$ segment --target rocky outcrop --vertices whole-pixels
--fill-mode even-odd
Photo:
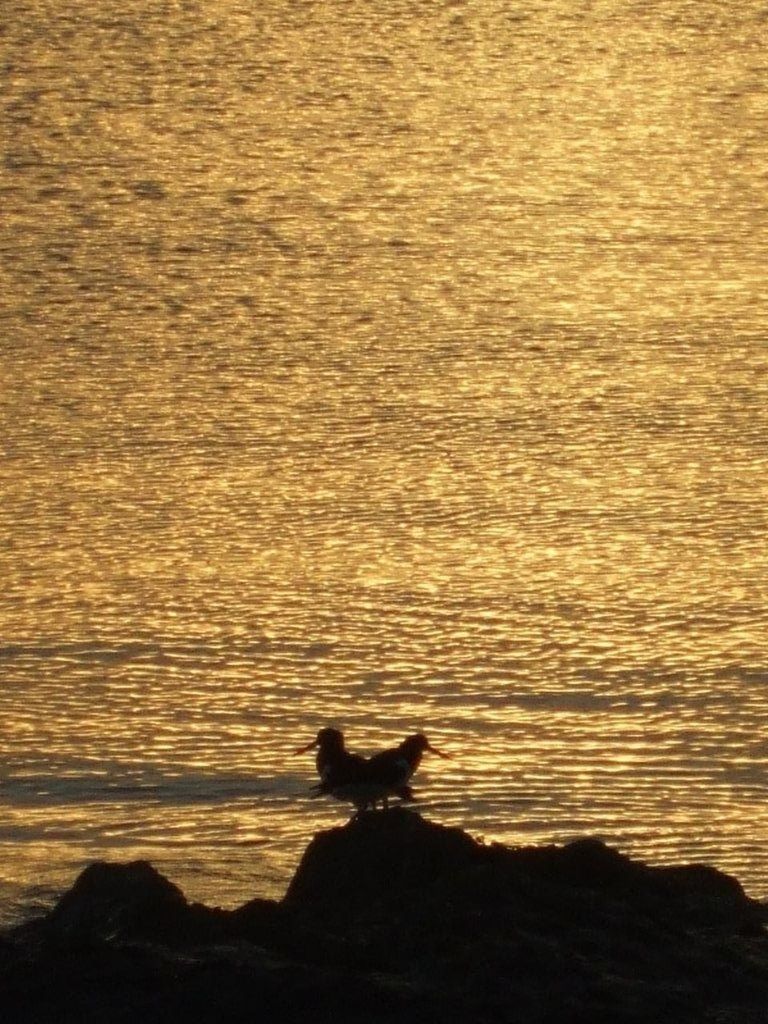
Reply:
[[[91,864],[46,918],[14,930],[0,941],[0,1019],[26,1024],[122,1024],[328,1021],[338,1024],[451,1021],[533,1024],[665,1024],[764,1024],[768,1019],[768,944],[765,907],[746,896],[736,880],[705,866],[661,868],[634,861],[594,839],[558,847],[514,848],[478,843],[461,830],[430,823],[411,811],[368,813],[312,839],[282,902],[256,899],[232,912],[190,904],[179,889],[144,862],[122,865]]]

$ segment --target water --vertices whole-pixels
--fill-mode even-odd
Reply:
[[[752,895],[768,895],[766,845],[768,366],[765,313],[768,21],[763,3],[370,2],[148,3],[136,14],[115,3],[7,2],[3,73],[2,256],[2,502],[0,506],[0,796],[3,921],[40,911],[91,859],[148,857],[195,898],[231,907],[255,895],[279,895],[313,831],[346,818],[342,804],[307,800],[313,761],[289,754],[325,724],[344,727],[352,748],[368,752],[421,728],[455,760],[425,760],[416,785],[426,815],[508,843],[551,842],[591,833],[658,864],[701,859],[737,874]]]

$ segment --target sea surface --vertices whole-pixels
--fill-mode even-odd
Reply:
[[[0,921],[41,912],[90,860],[148,858],[195,899],[226,906],[282,892],[314,831],[347,820],[345,804],[308,798],[314,760],[291,753],[327,724],[344,729],[351,747],[367,754],[421,729],[453,760],[426,757],[415,782],[421,814],[509,844],[550,843],[592,834],[653,863],[707,862],[737,875],[751,895],[768,897],[768,8],[763,0],[264,0],[4,1],[0,87]]]

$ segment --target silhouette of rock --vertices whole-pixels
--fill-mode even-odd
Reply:
[[[512,848],[478,842],[459,829],[429,823],[410,810],[368,814],[313,837],[282,902],[256,899],[231,912],[188,903],[182,892],[147,863],[90,865],[47,917],[16,928],[0,939],[0,1018],[19,1024],[143,1024],[332,1021],[336,1024],[427,1024],[444,1021],[544,1024],[765,1024],[768,1004],[768,944],[765,906],[747,897],[736,880],[706,866],[650,867],[589,838],[560,847]]]
[[[224,914],[198,904],[189,904],[180,889],[165,878],[145,860],[124,864],[93,863],[83,871],[73,886],[60,900],[47,919],[49,930],[60,937],[83,941],[149,939],[174,943],[212,940],[223,934]]]
[[[398,808],[386,813],[368,813],[351,819],[345,826],[317,834],[307,848],[286,893],[286,902],[291,905],[319,902],[347,910],[352,907],[421,890],[432,885],[447,872],[454,873],[465,868],[474,861],[482,848],[465,832],[426,821],[418,815]]]

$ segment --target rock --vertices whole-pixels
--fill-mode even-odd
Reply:
[[[144,861],[123,865],[94,864],[87,868],[47,918],[12,931],[0,940],[0,1018],[19,1024],[236,1024],[256,1021],[403,1024],[449,1021],[539,1024],[764,1024],[768,1016],[768,945],[765,907],[747,897],[736,880],[707,866],[651,867],[590,838],[560,847],[514,848],[477,842],[461,830],[427,822],[411,810],[363,814],[342,827],[318,834],[308,845],[283,902],[255,899],[231,913],[188,903],[182,892]]]
[[[395,809],[386,813],[367,813],[351,819],[345,826],[317,834],[310,843],[288,888],[285,899],[288,905],[318,903],[347,908],[368,904],[392,897],[398,899],[430,887],[446,873],[454,874],[473,863],[481,848],[462,830],[427,822],[416,813]]]
[[[551,898],[557,914],[563,914],[569,902],[595,902],[584,890],[598,891],[605,900],[637,903],[643,915],[653,908],[660,916],[727,919],[748,928],[763,923],[764,907],[747,897],[737,880],[704,865],[656,868],[629,858],[594,838],[584,838],[562,846],[515,848],[479,843],[460,829],[435,824],[410,811],[396,809],[386,814],[364,814],[344,826],[318,834],[309,844],[285,895],[284,905],[323,913],[326,920],[390,908],[408,916],[429,903],[436,893],[445,904],[455,906],[470,898],[478,912],[512,900],[531,904],[538,914]]]
[[[94,863],[85,869],[49,915],[46,922],[50,934],[71,942],[148,939],[176,944],[213,940],[221,935],[225,916],[219,911],[196,904],[189,904],[181,890],[163,876],[147,861],[137,861],[125,864]]]

